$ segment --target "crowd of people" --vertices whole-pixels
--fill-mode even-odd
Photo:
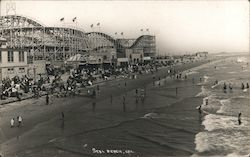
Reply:
[[[92,86],[100,81],[105,81],[112,78],[112,79],[121,78],[137,79],[138,75],[147,74],[153,74],[158,71],[158,66],[154,64],[149,65],[135,65],[126,67],[103,69],[104,68],[81,69],[72,69],[66,74],[67,78],[66,77],[62,78],[62,73],[54,73],[51,75],[40,75],[40,77],[35,79],[31,78],[26,75],[22,76],[23,77],[16,76],[12,78],[4,78],[0,87],[0,96],[1,100],[5,100],[11,97],[15,97],[19,100],[22,100],[22,96],[25,95],[31,96],[35,98],[38,98],[45,94],[45,99],[46,105],[51,104],[50,95],[55,95],[58,97],[62,97],[73,96],[80,93],[82,88],[83,89],[88,86]],[[144,104],[145,96],[145,89],[136,89],[136,94],[135,98],[136,104],[140,101]],[[100,95],[100,89],[99,85],[96,85],[95,88],[87,88],[87,94],[94,98],[98,95]],[[16,120],[13,117],[10,121],[10,126],[13,127],[17,124],[19,128],[22,124],[22,117],[18,116]],[[180,80],[182,73],[172,70],[168,70],[168,73]],[[122,101],[123,107],[123,111],[126,112],[126,97],[124,96]],[[125,80],[124,87],[125,89],[128,83]],[[113,100],[113,98],[111,94],[111,104]],[[95,100],[92,106],[95,106]]]

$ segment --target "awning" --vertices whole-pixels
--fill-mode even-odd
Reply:
[[[151,60],[151,57],[143,57],[143,60],[147,60],[145,61],[150,60]]]
[[[120,62],[128,62],[128,58],[118,58],[117,61]]]

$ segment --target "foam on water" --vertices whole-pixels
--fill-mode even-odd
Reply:
[[[206,115],[203,122],[202,123],[207,131],[211,131],[223,129],[225,130],[240,129],[248,129],[248,122],[246,118],[242,118],[242,123],[240,126],[238,123],[238,118],[233,116],[226,116],[222,115],[208,114],[210,115]]]
[[[222,129],[217,131],[209,132],[207,131],[201,132],[197,134],[195,139],[196,147],[196,151],[201,154],[206,154],[206,152],[211,152],[217,154],[224,154],[224,152],[229,152],[226,154],[240,154],[245,155],[249,154],[250,150],[249,139],[250,141],[249,134],[249,133],[245,131],[233,130],[226,132],[225,133]],[[223,155],[217,155],[220,156],[225,156]]]
[[[204,78],[204,83],[207,83],[209,78],[212,78],[210,77],[205,75]]]
[[[207,90],[203,85],[201,88],[201,92],[196,95],[195,97],[200,97],[207,96],[211,94],[211,92]]]
[[[238,73],[234,71],[231,71],[227,73],[232,74]]]
[[[244,89],[243,92],[248,92],[248,89]]]
[[[249,102],[250,104],[250,97],[247,95],[241,95],[239,96],[232,96],[231,98],[227,99],[220,100],[221,106],[219,110],[215,113],[230,115],[234,115],[234,116],[241,112],[244,116],[249,117],[250,117],[249,113],[250,111]]]
[[[238,63],[247,63],[248,61],[249,60],[245,57],[238,57],[237,60]]]
[[[142,117],[140,118],[160,118],[159,114],[152,112],[146,114]]]
[[[213,111],[219,109],[221,106],[221,104],[219,100],[215,98],[217,97],[216,96],[212,94],[208,96],[203,98],[203,103],[201,104],[203,112],[204,111],[206,111],[206,113],[213,113]],[[208,104],[206,104],[206,101],[208,101]]]
[[[249,157],[250,155],[250,154],[245,154],[245,155],[237,153],[232,153],[225,156],[228,157]]]
[[[230,99],[222,99],[224,100],[220,100],[221,106],[219,110],[218,109],[217,113],[223,113],[223,112],[228,105],[229,104],[231,103]]]

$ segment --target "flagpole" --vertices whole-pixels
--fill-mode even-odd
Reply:
[[[150,31],[148,27],[147,29],[148,35],[150,35]]]
[[[139,30],[141,31],[141,36],[143,36],[143,29]]]
[[[97,23],[98,30],[100,33],[100,22]]]

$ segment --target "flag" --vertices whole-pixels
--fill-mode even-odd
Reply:
[[[93,24],[92,23],[90,27],[93,28]]]
[[[98,21],[97,26],[100,26],[100,23]]]
[[[115,32],[115,35],[117,35],[117,32]]]
[[[149,31],[149,29],[146,29],[146,31]]]
[[[75,22],[77,17],[75,17],[71,20],[74,22]]]
[[[140,30],[143,31],[143,29]]]
[[[60,19],[60,22],[64,21],[64,17]]]
[[[121,32],[121,35],[123,35],[123,32]]]

